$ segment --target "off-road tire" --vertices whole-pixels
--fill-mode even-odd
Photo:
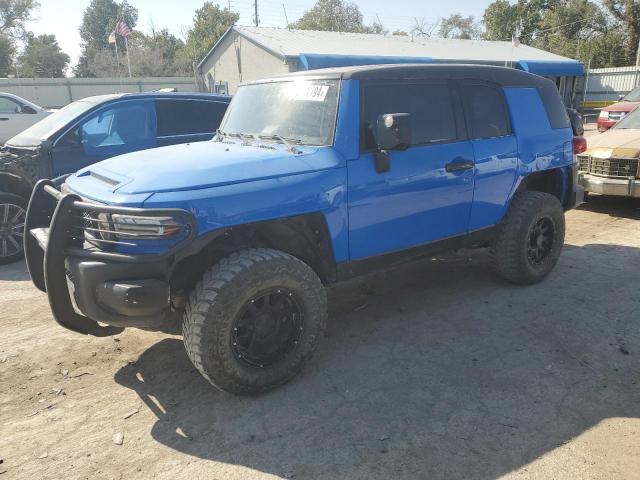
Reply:
[[[531,191],[526,191],[518,194],[513,200],[509,210],[502,223],[498,234],[491,244],[490,253],[492,262],[495,269],[501,276],[512,283],[525,285],[538,283],[549,274],[557,262],[563,246],[565,233],[565,222],[563,209],[558,199],[553,195],[541,192]],[[550,251],[542,262],[536,265],[529,260],[527,251],[530,231],[542,217],[550,219],[554,227],[554,236]]]
[[[200,373],[213,385],[223,391],[238,395],[255,395],[275,388],[287,382],[296,375],[313,354],[325,330],[327,314],[326,292],[316,273],[307,265],[295,257],[274,249],[256,248],[236,252],[221,260],[205,273],[190,295],[184,312],[182,325],[184,342],[188,356]],[[260,292],[274,288],[283,288],[294,292],[300,306],[303,329],[292,351],[276,363],[260,368],[245,365],[238,359],[231,346],[234,321],[244,305]]]
[[[5,225],[2,224],[4,211],[3,206],[6,205],[13,205],[21,208],[26,213],[27,206],[28,202],[23,197],[9,193],[0,192],[0,229]],[[24,256],[23,237],[15,237],[14,240],[18,242],[20,246],[19,251],[7,255],[3,255],[1,249],[0,252],[0,265],[10,264],[21,259]],[[2,242],[6,240],[2,238],[2,234],[0,232],[0,249],[2,248]]]

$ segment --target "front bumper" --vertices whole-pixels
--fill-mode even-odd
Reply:
[[[168,330],[175,321],[175,313],[171,310],[169,272],[178,252],[185,249],[196,233],[195,219],[186,211],[173,209],[165,210],[139,209],[86,204],[77,195],[60,193],[49,180],[41,180],[34,188],[27,212],[24,241],[26,262],[34,285],[47,294],[54,319],[62,326],[79,333],[102,336],[118,333],[126,326],[157,330]],[[134,255],[105,251],[88,245],[73,233],[78,228],[77,219],[88,209],[106,214],[143,215],[147,217],[178,216],[187,224],[188,235],[162,254],[142,254]]]
[[[594,175],[581,172],[579,174],[579,182],[584,188],[586,192],[615,196],[622,196],[640,198],[640,180],[633,178],[613,178]]]

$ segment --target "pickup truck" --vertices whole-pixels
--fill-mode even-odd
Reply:
[[[182,333],[188,356],[202,375],[218,389],[240,395],[259,394],[291,380],[311,357],[325,329],[327,314],[325,285],[446,250],[488,246],[496,271],[509,281],[525,285],[542,281],[556,265],[563,245],[565,230],[564,212],[582,201],[570,121],[554,84],[541,77],[502,67],[441,64],[366,66],[310,71],[246,84],[238,88],[214,140],[131,153],[94,164],[68,177],[59,190],[50,180],[39,181],[32,194],[26,220],[25,251],[33,284],[47,293],[55,321],[70,330],[91,335],[112,335],[130,327]]]

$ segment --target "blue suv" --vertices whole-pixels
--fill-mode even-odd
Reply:
[[[71,173],[96,162],[121,154],[172,144],[209,140],[213,137],[230,101],[229,96],[192,93],[149,92],[145,93],[101,95],[78,100],[59,110],[10,139],[0,151],[0,264],[10,263],[22,257],[22,235],[28,199],[37,180],[44,178],[52,178]]]
[[[326,326],[327,306],[324,285],[423,256],[457,248],[489,246],[495,269],[506,279],[519,285],[540,282],[554,267],[562,249],[565,230],[564,211],[581,202],[570,121],[554,84],[543,78],[512,69],[484,66],[442,65],[358,66],[297,74],[241,85],[230,105],[215,140],[121,155],[70,175],[59,190],[47,179],[37,183],[29,205],[25,239],[28,267],[34,284],[48,295],[54,317],[60,325],[83,334],[111,335],[126,327],[173,331],[180,327],[189,358],[207,380],[224,391],[244,395],[260,393],[289,381],[312,355]]]

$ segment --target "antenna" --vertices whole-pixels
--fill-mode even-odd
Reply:
[[[283,8],[284,14],[287,27],[289,30],[289,23],[287,14],[285,5],[284,3],[282,4]]]

